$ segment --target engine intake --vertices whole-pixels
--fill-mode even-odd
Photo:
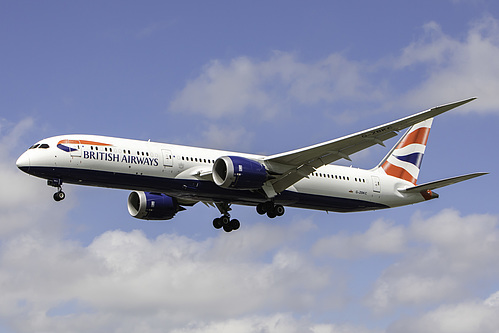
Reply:
[[[268,178],[268,174],[264,166],[259,162],[249,159],[237,156],[225,156],[217,159],[213,167],[213,179],[215,183],[222,188],[239,189],[244,190],[261,188]]]
[[[168,220],[173,218],[177,212],[185,209],[179,205],[176,199],[161,193],[156,193],[137,191],[132,191],[129,196],[127,205],[130,215],[135,218],[147,220]]]

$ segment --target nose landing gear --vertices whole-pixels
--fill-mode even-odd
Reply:
[[[57,191],[59,192],[54,193],[53,197],[55,201],[58,201],[56,202],[63,200],[65,197],[65,193],[61,190]]]
[[[54,187],[55,187],[59,190],[53,195],[54,200],[58,202],[64,199],[65,199],[66,195],[65,194],[62,190],[62,180],[58,179],[52,179],[54,180],[49,180],[47,181],[47,185]]]

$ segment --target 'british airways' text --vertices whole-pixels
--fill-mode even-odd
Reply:
[[[114,153],[103,152],[91,151],[83,151],[83,158],[85,159],[98,160],[112,162],[118,162],[132,164],[143,165],[158,166],[159,162],[158,158],[145,157],[141,156],[123,155],[118,154]]]

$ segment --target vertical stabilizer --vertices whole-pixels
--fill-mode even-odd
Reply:
[[[427,142],[433,118],[431,118],[416,124],[411,127],[378,166],[388,175],[402,179],[410,182],[416,184]]]

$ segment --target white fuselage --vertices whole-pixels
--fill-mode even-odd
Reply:
[[[224,156],[238,156],[262,162],[265,156],[193,147],[91,135],[65,135],[42,140],[23,154],[16,163],[22,170],[32,175],[50,180],[55,179],[67,183],[163,193],[176,198],[181,202],[227,202],[253,206],[269,199],[257,191],[228,189],[217,186],[211,178],[211,171],[216,160]],[[286,206],[341,212],[372,210],[400,206],[420,202],[425,200],[420,193],[402,193],[397,190],[413,186],[410,182],[387,175],[380,169],[367,170],[333,165],[327,165],[319,168],[307,178],[302,179],[275,197],[274,201]]]

